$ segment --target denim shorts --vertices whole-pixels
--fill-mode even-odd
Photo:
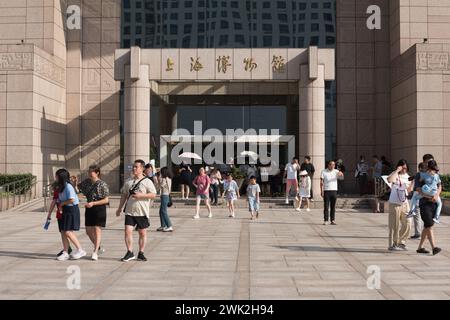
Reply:
[[[249,211],[252,212],[259,212],[259,203],[258,203],[256,198],[250,197],[248,198],[249,204]]]

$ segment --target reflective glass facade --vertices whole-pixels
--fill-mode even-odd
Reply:
[[[262,48],[269,47],[305,48],[311,46],[322,48],[335,48],[336,36],[335,16],[336,8],[335,0],[175,0],[122,0],[121,41],[122,47],[139,46],[143,48]],[[326,154],[328,159],[335,158],[336,142],[336,82],[326,82]],[[206,114],[199,108],[193,108],[189,113],[189,118],[200,119]],[[258,126],[271,128],[271,120],[268,116],[265,121],[259,116]],[[158,132],[154,131],[158,125],[152,127],[152,134],[157,136]],[[159,108],[154,105],[152,113],[157,113]],[[241,107],[251,110],[251,105]],[[151,119],[159,119],[156,114]],[[181,112],[188,110],[180,108]],[[184,125],[181,120],[178,125]],[[215,111],[219,111],[216,106]]]

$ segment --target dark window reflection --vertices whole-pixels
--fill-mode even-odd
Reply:
[[[174,48],[261,47],[306,47],[310,45],[316,45],[323,48],[335,46],[335,0],[237,0],[218,1],[212,0],[123,0],[122,29],[122,47],[138,44],[144,48]]]

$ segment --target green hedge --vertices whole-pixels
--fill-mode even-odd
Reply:
[[[32,185],[31,184],[32,180],[34,176],[31,174],[0,174],[0,186],[10,183],[23,180],[26,179],[30,179],[25,181],[24,181],[19,184],[15,185],[17,194],[22,194],[30,190]],[[11,188],[9,193],[13,192]],[[1,190],[4,192],[7,190]]]
[[[442,175],[441,178],[442,183],[443,191],[450,192],[450,175]]]

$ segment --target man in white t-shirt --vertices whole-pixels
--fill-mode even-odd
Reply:
[[[139,232],[139,251],[137,259],[143,261],[147,260],[144,255],[144,250],[147,238],[146,230],[150,225],[149,221],[150,201],[156,197],[156,189],[152,181],[144,174],[145,166],[145,162],[142,160],[136,160],[133,165],[133,177],[125,182],[125,183],[121,190],[122,195],[119,206],[116,212],[116,216],[120,216],[123,206],[125,205],[124,211],[125,215],[125,241],[127,248],[127,252],[121,260],[125,262],[136,259],[133,252],[133,235],[132,233],[134,228]]]
[[[326,169],[322,170],[320,177],[320,181],[321,195],[324,200],[324,225],[326,225],[330,217],[331,219],[331,225],[336,225],[335,218],[335,207],[337,199],[338,183],[338,179],[343,179],[344,175],[340,170],[335,169],[336,165],[334,161],[328,161]]]
[[[294,186],[296,196],[298,192],[298,172],[300,171],[300,167],[298,158],[294,157],[291,162],[286,165],[285,170],[284,176],[286,179],[286,201],[285,199],[286,204],[289,204],[289,193],[292,186]]]

